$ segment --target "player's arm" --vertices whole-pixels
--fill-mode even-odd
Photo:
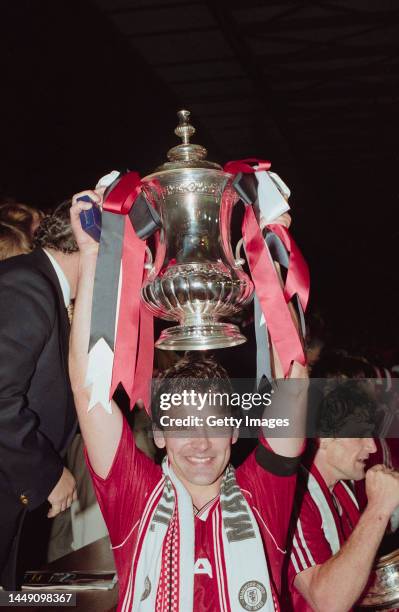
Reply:
[[[294,585],[316,612],[343,612],[351,609],[362,593],[367,583],[377,551],[391,514],[395,506],[399,504],[399,474],[391,472],[382,466],[375,466],[367,472],[366,485],[369,502],[357,525],[349,538],[338,553],[323,563],[309,568],[297,574],[294,580]]]
[[[309,378],[307,368],[296,362],[293,362],[289,375],[286,379],[281,378],[276,381],[271,398],[271,405],[265,409],[264,417],[268,419],[281,419],[283,416],[289,419],[289,425],[287,428],[287,437],[282,438],[270,437],[270,432],[276,430],[271,430],[267,428],[263,428],[263,435],[271,448],[276,454],[286,457],[296,457],[300,455],[303,450],[305,436]]]
[[[82,230],[79,217],[81,210],[90,208],[91,204],[77,201],[80,196],[87,195],[101,206],[104,189],[97,190],[78,193],[73,197],[71,211],[71,223],[80,251],[79,273],[77,293],[71,332],[69,365],[71,382],[81,430],[92,467],[99,476],[105,478],[110,470],[121,436],[123,423],[123,417],[116,404],[112,402],[112,414],[108,414],[101,405],[97,405],[88,412],[91,387],[86,387],[85,383],[88,361],[88,351],[90,332],[91,312],[95,273],[98,251],[98,244]]]

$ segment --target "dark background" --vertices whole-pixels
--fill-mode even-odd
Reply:
[[[312,279],[312,308],[321,308],[333,344],[393,361],[398,339],[397,281],[398,207],[398,99],[399,3],[387,0],[333,0],[329,1],[265,0],[228,1],[116,0],[3,0],[1,7],[2,156],[1,169],[1,197],[8,196],[47,209],[74,192],[93,185],[97,178],[113,168],[128,168],[147,173],[164,161],[167,149],[175,144],[176,111],[180,108],[190,108],[197,133],[194,140],[208,147],[210,159],[221,162],[251,156],[272,160],[272,169],[279,173],[292,189],[293,233],[310,264]]]

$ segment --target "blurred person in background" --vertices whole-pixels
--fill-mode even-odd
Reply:
[[[365,464],[366,470],[376,465],[383,465],[389,469],[399,470],[398,409],[398,396],[393,380],[385,368],[375,368],[365,357],[351,356],[342,351],[335,351],[331,350],[323,353],[322,357],[313,370],[313,376],[320,379],[324,379],[324,391],[325,395],[341,381],[355,379],[360,382],[363,378],[362,388],[368,395],[373,402],[375,426],[374,439],[376,446],[376,452],[369,455]],[[399,526],[399,509],[395,509],[387,526],[387,531],[382,540],[378,553],[379,557],[399,547],[399,534],[397,530]],[[354,482],[353,487],[360,510],[364,510],[367,505],[366,483],[364,479]]]
[[[16,227],[0,223],[0,261],[4,260],[17,255],[26,254],[31,251],[31,241],[27,235]]]
[[[366,358],[348,355],[343,351],[331,351],[325,352],[320,360],[314,367],[312,373],[313,378],[330,379],[330,384],[326,379],[324,393],[331,387],[336,385],[339,380],[355,379],[359,380],[364,379],[363,387],[375,402],[377,430],[375,434],[377,449],[376,453],[370,457],[367,467],[378,464],[383,464],[390,468],[399,469],[399,450],[396,437],[390,437],[390,430],[397,405],[397,398],[395,394],[395,390],[392,386],[392,378],[382,378],[383,369],[374,367]],[[390,383],[393,389],[388,388]]]
[[[326,340],[326,336],[325,323],[320,313],[317,309],[315,309],[306,315],[306,330],[305,347],[309,373],[311,374],[313,368],[321,356]]]
[[[35,235],[35,249],[27,255],[13,257],[0,263],[0,298],[2,307],[0,313],[0,492],[0,584],[7,590],[15,590],[19,585],[17,561],[22,571],[30,565],[35,570],[46,560],[46,538],[50,524],[46,517],[53,517],[70,506],[76,495],[75,477],[64,466],[64,457],[76,430],[76,416],[67,368],[68,358],[69,326],[67,307],[76,290],[79,260],[78,248],[72,233],[69,218],[69,202],[64,202],[43,220]]]
[[[0,203],[0,223],[6,224],[15,227],[24,233],[32,241],[34,234],[44,217],[43,212],[27,204],[15,202],[11,200],[7,200]]]

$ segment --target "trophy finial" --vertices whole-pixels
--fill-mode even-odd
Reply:
[[[182,139],[182,143],[186,145],[190,143],[190,137],[193,136],[196,131],[194,127],[189,124],[190,111],[184,109],[177,112],[179,120],[179,124],[174,131],[176,135]]]
[[[182,141],[180,144],[173,147],[167,153],[168,162],[157,168],[157,171],[163,171],[184,168],[205,168],[221,170],[221,165],[206,160],[207,152],[206,148],[197,144],[190,143],[190,138],[196,133],[196,129],[188,122],[191,114],[188,110],[182,109],[177,112],[179,123],[174,132]]]

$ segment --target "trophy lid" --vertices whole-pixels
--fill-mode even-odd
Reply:
[[[189,123],[190,111],[186,110],[180,110],[177,114],[180,122],[174,131],[176,135],[182,139],[182,143],[170,149],[167,154],[168,162],[166,162],[156,169],[156,172],[187,168],[205,168],[217,170],[222,170],[222,167],[217,163],[206,160],[207,152],[206,148],[200,145],[190,143],[190,139],[196,131],[194,127]]]

